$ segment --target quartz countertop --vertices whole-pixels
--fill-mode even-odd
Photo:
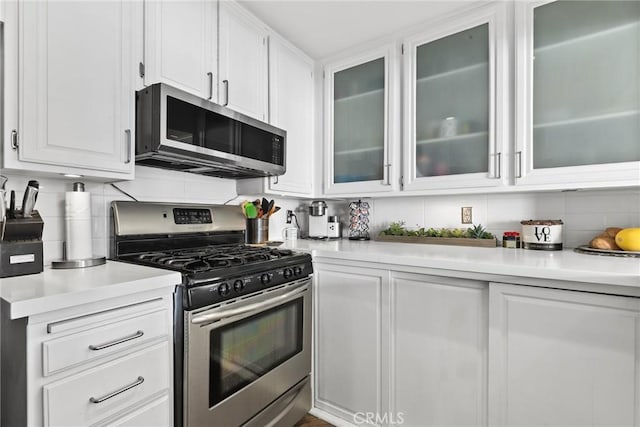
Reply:
[[[577,253],[570,249],[559,251],[543,251],[519,249],[470,247],[370,241],[352,241],[343,239],[326,241],[314,240],[305,240],[287,241],[281,248],[311,252],[315,259],[322,258],[331,258],[397,266],[404,266],[469,272],[500,276],[521,277],[535,279],[547,279],[576,282],[634,287],[640,288],[640,259],[627,257],[613,257],[583,254]]]
[[[87,268],[67,269],[52,269],[46,266],[42,273],[0,279],[0,296],[9,306],[11,319],[15,319],[74,306],[135,293],[160,289],[166,287],[169,293],[181,280],[181,275],[177,272],[107,260],[106,264]]]

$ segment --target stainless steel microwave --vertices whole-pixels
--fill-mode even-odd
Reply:
[[[279,175],[284,174],[286,169],[285,161],[286,131],[162,83],[158,83],[136,92],[136,164],[226,178],[244,178]]]

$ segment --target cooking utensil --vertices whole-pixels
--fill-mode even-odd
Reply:
[[[266,209],[262,208],[264,209],[264,213],[267,218],[271,215],[276,201],[272,200],[268,202],[267,205]]]
[[[250,219],[253,219],[258,217],[258,211],[257,207],[253,204],[252,203],[248,203],[245,207],[245,216]]]

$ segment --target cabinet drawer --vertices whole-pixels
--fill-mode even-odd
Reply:
[[[171,426],[173,423],[171,412],[172,402],[167,393],[140,407],[135,409],[128,413],[113,420],[100,424],[99,427],[154,427]]]
[[[47,385],[43,386],[43,410],[45,426],[86,426],[107,418],[157,394],[169,389],[171,373],[169,362],[169,342],[165,341],[116,360],[81,373]]]
[[[113,320],[107,324],[49,341],[43,343],[43,375],[47,376],[58,371],[144,343],[168,335],[168,314],[166,310],[161,310],[117,321]]]

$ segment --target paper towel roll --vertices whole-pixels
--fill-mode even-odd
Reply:
[[[65,214],[66,218],[75,219],[91,219],[91,197],[90,193],[86,192],[73,191],[73,192],[65,192]]]
[[[75,260],[92,258],[93,254],[92,245],[92,234],[91,201],[90,193],[77,191],[72,192],[66,192],[65,211],[66,235],[66,258],[70,260]]]

